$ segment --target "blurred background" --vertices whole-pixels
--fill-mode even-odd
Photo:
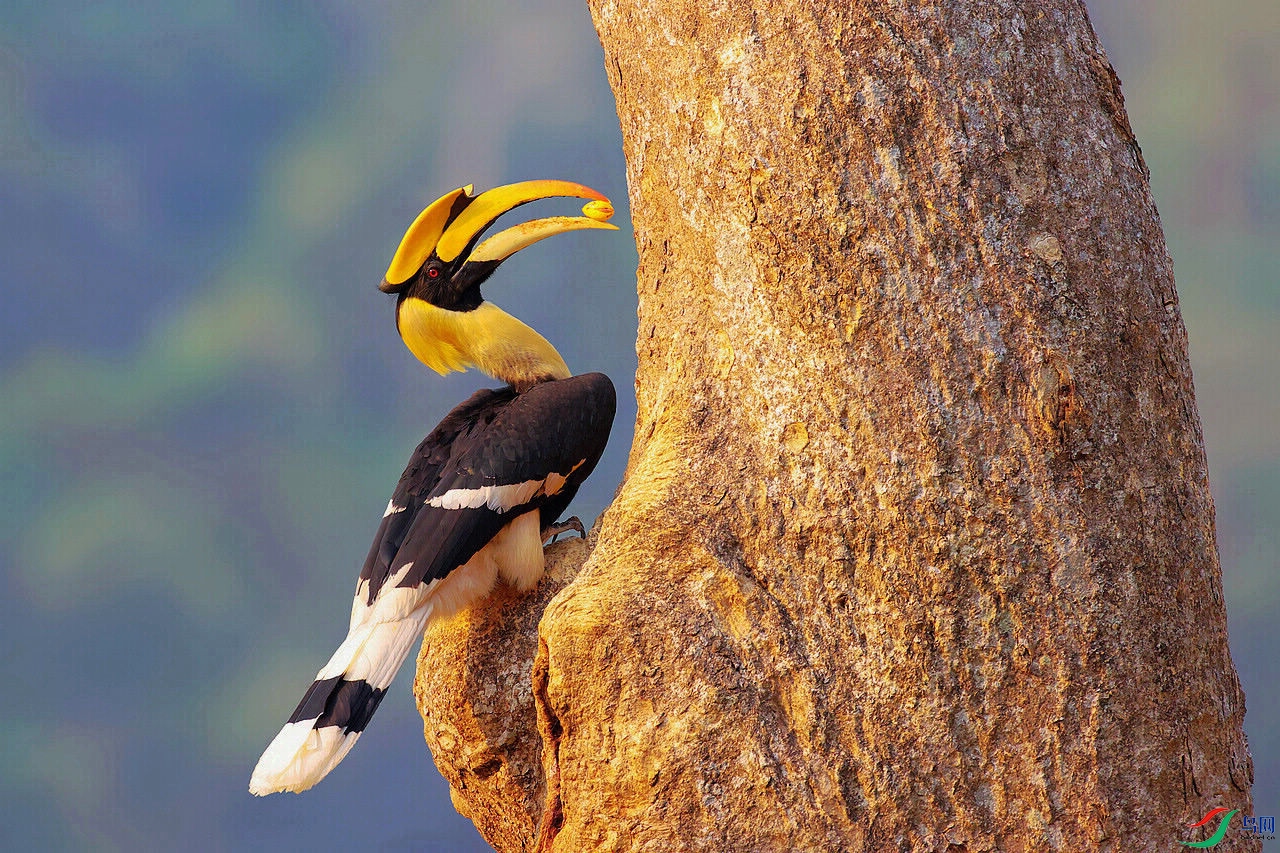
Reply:
[[[425,203],[465,181],[484,187],[530,177],[563,177],[593,185],[616,201],[622,234],[572,234],[520,253],[485,290],[488,296],[552,338],[573,369],[610,372],[622,395],[612,443],[574,508],[590,524],[620,480],[634,420],[635,253],[629,237],[621,143],[598,43],[582,0],[253,4],[211,0],[82,4],[10,0],[0,7],[0,565],[0,670],[6,697],[0,709],[0,848],[56,850],[265,849],[487,850],[451,803],[426,751],[404,673],[359,746],[332,776],[305,797],[250,798],[248,771],[341,636],[355,574],[408,452],[449,408],[484,382],[475,373],[440,380],[413,361],[393,332],[392,300],[374,290],[404,229]],[[1248,731],[1257,768],[1256,814],[1280,812],[1280,685],[1277,681],[1280,523],[1280,290],[1280,4],[1266,0],[1190,4],[1161,0],[1092,2],[1094,20],[1120,76],[1175,260],[1214,485],[1234,657],[1249,699]]]

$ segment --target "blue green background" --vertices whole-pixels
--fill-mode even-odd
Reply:
[[[6,849],[485,850],[470,824],[456,814],[425,749],[404,674],[359,747],[330,778],[307,795],[253,799],[245,792],[250,767],[343,633],[355,572],[408,452],[446,410],[483,382],[474,374],[440,379],[415,363],[393,333],[392,300],[374,289],[405,227],[427,201],[467,181],[480,188],[531,177],[569,177],[605,191],[628,223],[620,137],[597,40],[582,2],[299,3],[9,2],[0,7],[0,395],[0,642],[5,701],[0,704],[0,846]],[[1248,729],[1257,767],[1256,813],[1280,812],[1276,553],[1280,540],[1280,293],[1280,6],[1268,0],[1191,4],[1152,0],[1112,0],[1091,10],[1122,81],[1174,257],[1211,466],[1235,660],[1249,697]],[[486,289],[487,296],[549,335],[573,369],[610,372],[622,393],[613,442],[575,507],[588,522],[607,502],[621,476],[634,418],[635,251],[625,232],[570,234],[520,253]]]

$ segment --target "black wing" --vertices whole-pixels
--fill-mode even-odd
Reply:
[[[250,790],[256,794],[309,788],[342,759],[360,735],[404,660],[412,651],[435,608],[430,605],[433,583],[466,563],[508,524],[535,509],[559,512],[598,461],[606,443],[615,408],[613,387],[603,375],[592,374],[538,385],[519,396],[510,389],[480,392],[452,411],[415,451],[390,503],[361,574],[347,637],[319,673],[297,709],[263,754],[251,777]],[[524,523],[523,531],[512,536],[537,535]],[[393,588],[386,584],[395,573],[402,574]]]
[[[415,452],[395,492],[360,577],[368,582],[367,601],[372,603],[387,579],[410,561],[415,565],[396,585],[409,588],[441,578],[466,562],[514,518],[537,507],[561,512],[599,460],[607,441],[616,407],[614,386],[605,375],[596,373],[538,384],[521,395],[510,389],[479,392],[450,413]]]

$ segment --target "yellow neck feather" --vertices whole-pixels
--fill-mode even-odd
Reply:
[[[487,301],[472,311],[450,311],[411,296],[400,303],[397,320],[400,333],[406,344],[418,359],[442,375],[474,366],[487,374],[519,388],[550,379],[564,379],[571,375],[563,359],[548,341],[527,325]]]

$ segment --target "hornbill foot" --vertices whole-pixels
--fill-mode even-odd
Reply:
[[[586,537],[586,533],[580,520],[575,515],[561,522],[548,526],[541,531],[541,535],[544,546],[547,544],[547,539],[551,540],[550,544],[554,544],[557,537],[561,534],[571,530],[576,531],[584,540]]]

